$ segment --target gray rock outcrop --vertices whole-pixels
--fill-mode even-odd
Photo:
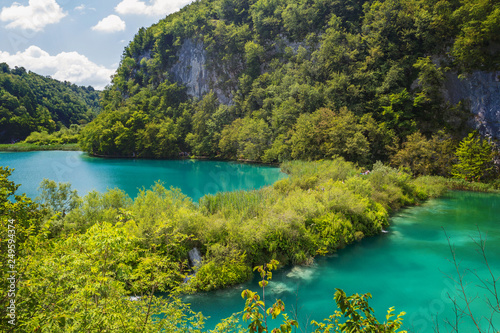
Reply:
[[[476,71],[461,79],[454,73],[448,73],[446,76],[444,95],[445,99],[454,104],[462,100],[466,102],[470,108],[473,117],[472,122],[472,126],[478,130],[484,136],[500,140],[500,72],[486,72]]]
[[[215,72],[207,66],[207,53],[204,45],[202,41],[190,39],[186,39],[183,43],[177,55],[178,60],[169,71],[175,81],[179,82],[187,87],[187,93],[192,97],[200,99],[212,89],[221,103],[228,105],[232,104],[232,96],[228,96],[228,93],[223,91],[219,85],[219,81]]]

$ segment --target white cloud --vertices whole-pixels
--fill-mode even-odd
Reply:
[[[125,23],[121,18],[116,15],[110,15],[105,18],[100,21],[99,21],[97,25],[92,27],[92,30],[111,33],[125,30],[126,25],[125,24]]]
[[[194,1],[192,0],[150,0],[147,5],[146,2],[138,0],[122,0],[115,8],[116,12],[123,14],[133,14],[155,16],[164,16],[172,13],[177,11],[184,6]]]
[[[15,55],[0,51],[0,62],[6,62],[10,67],[21,66],[38,74],[45,75],[49,75],[53,78],[62,81],[68,81],[80,85],[90,85],[97,89],[103,89],[106,85],[110,83],[110,76],[115,73],[115,69],[110,69],[92,62],[87,57],[76,52],[62,52],[54,56],[36,46],[32,45],[23,52],[17,52]]]
[[[9,7],[3,7],[0,13],[0,20],[6,22],[10,22],[7,26],[7,28],[19,28],[28,30],[39,31],[43,29],[47,25],[57,23],[64,17],[67,15],[57,3],[55,0],[30,0],[28,6],[24,6],[16,2],[15,2]]]
[[[86,10],[95,11],[96,11],[96,8],[90,7],[88,7],[84,4],[82,4],[74,8],[74,11],[80,12],[80,14],[84,14],[88,11]]]

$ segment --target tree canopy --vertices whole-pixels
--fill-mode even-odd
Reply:
[[[62,82],[27,71],[22,67],[16,67],[12,69],[5,63],[0,63],[0,143],[10,143],[24,140],[31,132],[46,132],[51,133],[64,127],[69,127],[73,124],[85,124],[91,121],[100,111],[100,93],[93,88],[77,86],[68,82]]]

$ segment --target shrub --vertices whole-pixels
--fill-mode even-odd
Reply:
[[[219,244],[214,244],[209,248],[201,266],[197,271],[195,275],[189,282],[195,289],[207,291],[226,287],[234,284],[243,282],[249,279],[252,271],[246,260],[246,254]]]

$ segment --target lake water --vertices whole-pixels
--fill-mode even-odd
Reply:
[[[319,321],[335,312],[334,288],[341,288],[348,294],[371,292],[373,298],[370,302],[380,321],[384,321],[387,308],[394,306],[397,313],[405,311],[405,327],[413,332],[434,332],[436,314],[441,332],[450,331],[444,322],[445,318],[454,319],[453,305],[448,296],[457,297],[456,285],[447,275],[456,277],[453,264],[449,261],[451,254],[443,228],[454,245],[461,269],[471,268],[480,276],[485,278],[489,276],[472,238],[478,239],[478,228],[487,240],[486,253],[495,276],[500,278],[500,196],[465,192],[453,192],[443,198],[431,200],[420,206],[403,210],[391,219],[389,233],[367,239],[343,249],[333,256],[317,258],[312,267],[288,267],[273,274],[273,279],[266,291],[267,299],[273,301],[278,297],[285,302],[286,312],[293,313],[296,308],[302,327],[313,319]],[[243,289],[259,290],[256,277],[252,282],[227,290],[186,297],[193,309],[212,317],[207,323],[207,328],[211,328],[221,319],[243,309],[244,301],[240,295]],[[486,291],[478,287],[478,279],[469,271],[464,278],[468,282],[467,293],[472,297],[480,297],[472,302],[472,308],[478,318],[491,312],[484,302]],[[461,332],[474,332],[471,322],[464,318],[461,322]],[[493,318],[497,331],[500,327],[500,313]],[[308,332],[314,331],[310,325],[303,331]],[[481,323],[484,327],[487,323],[483,318]]]
[[[180,188],[184,194],[188,195],[196,201],[205,194],[244,189],[256,189],[271,184],[286,176],[277,168],[266,166],[229,162],[194,160],[147,160],[107,159],[91,157],[81,152],[46,151],[5,153],[0,153],[0,166],[8,166],[16,169],[10,179],[21,185],[18,193],[25,193],[30,197],[35,198],[38,194],[37,188],[42,180],[46,178],[60,182],[70,182],[73,188],[82,196],[92,190],[104,192],[108,188],[118,187],[126,192],[132,197],[136,196],[140,187],[150,188],[157,181],[161,181],[167,189],[171,186]]]
[[[313,319],[322,321],[336,310],[333,295],[336,288],[341,288],[349,294],[370,292],[374,297],[370,302],[380,321],[385,320],[385,312],[393,305],[397,313],[405,311],[405,327],[414,332],[432,332],[437,315],[441,332],[450,331],[444,322],[445,318],[454,319],[453,305],[448,296],[457,297],[456,285],[447,275],[456,277],[444,228],[455,248],[462,269],[469,268],[484,279],[489,275],[473,241],[478,237],[478,228],[487,240],[486,251],[495,277],[500,277],[500,195],[460,192],[454,192],[441,199],[431,200],[420,206],[402,210],[392,218],[389,232],[351,245],[332,256],[317,258],[311,267],[287,267],[276,272],[266,292],[268,301],[281,297],[289,314],[297,313],[304,332],[312,332],[312,327],[306,325]],[[44,177],[61,182],[69,182],[83,195],[93,189],[103,191],[107,188],[119,187],[134,197],[140,187],[149,187],[159,179],[167,186],[179,187],[183,192],[196,200],[204,194],[230,190],[259,188],[284,177],[277,168],[226,162],[181,160],[177,161],[102,159],[90,157],[80,152],[52,152],[0,153],[0,165],[16,168],[11,180],[23,184],[19,190],[35,198],[38,185]],[[257,279],[253,281],[230,289],[186,297],[193,309],[211,317],[205,327],[212,328],[221,319],[243,309],[244,302],[240,295],[243,289],[258,290]],[[471,303],[471,308],[478,317],[491,312],[484,302],[487,292],[477,286],[479,280],[468,271],[465,278],[468,283],[467,294],[479,297]],[[461,332],[473,332],[471,322],[465,318],[461,320]],[[500,314],[492,318],[498,331],[500,325]],[[486,325],[486,320],[482,319],[481,325]]]

